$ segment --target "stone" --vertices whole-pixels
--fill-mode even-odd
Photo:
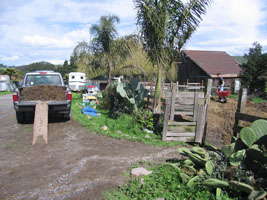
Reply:
[[[107,129],[108,131],[108,127],[105,125],[101,128],[106,131]]]
[[[148,171],[147,169],[140,167],[139,168],[135,168],[131,170],[131,175],[138,176],[147,175],[152,174],[152,171]]]

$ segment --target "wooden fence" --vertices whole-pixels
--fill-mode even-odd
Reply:
[[[256,116],[243,113],[244,109],[247,99],[247,89],[245,88],[241,88],[239,91],[239,96],[237,110],[235,114],[235,121],[233,129],[233,135],[236,137],[240,131],[243,127],[240,122],[241,121],[252,122],[258,119],[263,119],[267,120],[267,118],[264,118]]]
[[[165,103],[164,122],[163,135],[162,139],[166,141],[179,141],[190,142],[203,143],[205,139],[205,133],[207,122],[207,116],[210,100],[210,95],[212,82],[209,78],[206,89],[206,93],[202,92],[181,92],[176,84],[173,84],[171,88],[171,92],[167,92],[165,98],[166,98]]]
[[[161,95],[161,102],[163,102],[163,107],[162,105],[161,113],[164,113],[165,108],[164,104],[165,104],[167,92],[168,93],[172,91],[172,88],[176,87],[177,89],[177,91],[190,92],[198,92],[202,91],[202,93],[205,89],[205,86],[202,86],[198,83],[187,83],[187,85],[179,85],[178,82],[173,82],[171,83],[166,83],[162,84]],[[156,84],[153,82],[140,82],[140,84],[143,84],[145,89],[147,89],[149,93],[147,100],[148,106],[150,108],[154,111],[153,106],[154,97],[155,89]]]

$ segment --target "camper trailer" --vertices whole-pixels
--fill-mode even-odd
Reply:
[[[0,91],[8,91],[12,90],[12,85],[11,87],[10,79],[8,75],[0,75]]]
[[[79,72],[73,72],[69,73],[68,83],[69,87],[72,91],[81,91],[86,89],[86,78],[85,73]]]

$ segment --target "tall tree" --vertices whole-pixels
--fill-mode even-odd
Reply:
[[[256,91],[263,91],[265,87],[265,81],[267,80],[261,79],[262,75],[267,75],[267,58],[266,54],[262,54],[262,46],[257,42],[253,42],[253,47],[249,49],[249,53],[244,55],[245,59],[246,57],[248,62],[241,65],[242,70],[243,70],[241,75],[242,83],[247,87],[249,87],[250,93],[252,93]]]
[[[197,27],[202,19],[202,15],[206,13],[206,8],[212,0],[191,0],[185,4],[180,0],[172,1],[174,0],[135,0],[135,5],[137,9],[137,23],[140,27],[144,47],[153,65],[158,70],[154,105],[154,112],[160,112],[161,84],[164,71],[170,67],[175,59],[179,58],[180,51]]]
[[[17,75],[18,75],[18,71],[14,68],[5,68],[2,70],[2,74],[4,75],[8,75],[9,76],[11,81],[13,80],[12,77],[13,77]]]
[[[118,16],[113,15],[110,15],[106,16],[101,16],[99,24],[94,24],[90,29],[91,34],[95,37],[92,40],[93,51],[97,54],[102,56],[101,57],[105,60],[105,63],[107,70],[108,81],[110,84],[111,80],[111,72],[112,60],[111,49],[114,41],[117,35],[117,31],[115,25],[115,23],[119,23],[120,20]]]

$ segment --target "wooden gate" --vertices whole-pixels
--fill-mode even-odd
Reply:
[[[179,141],[190,142],[203,143],[204,139],[206,126],[208,109],[210,100],[210,96],[212,81],[213,80],[209,79],[206,89],[206,93],[202,92],[180,92],[176,85],[172,85],[172,91],[166,94],[165,110],[164,117],[163,140],[168,141]]]

